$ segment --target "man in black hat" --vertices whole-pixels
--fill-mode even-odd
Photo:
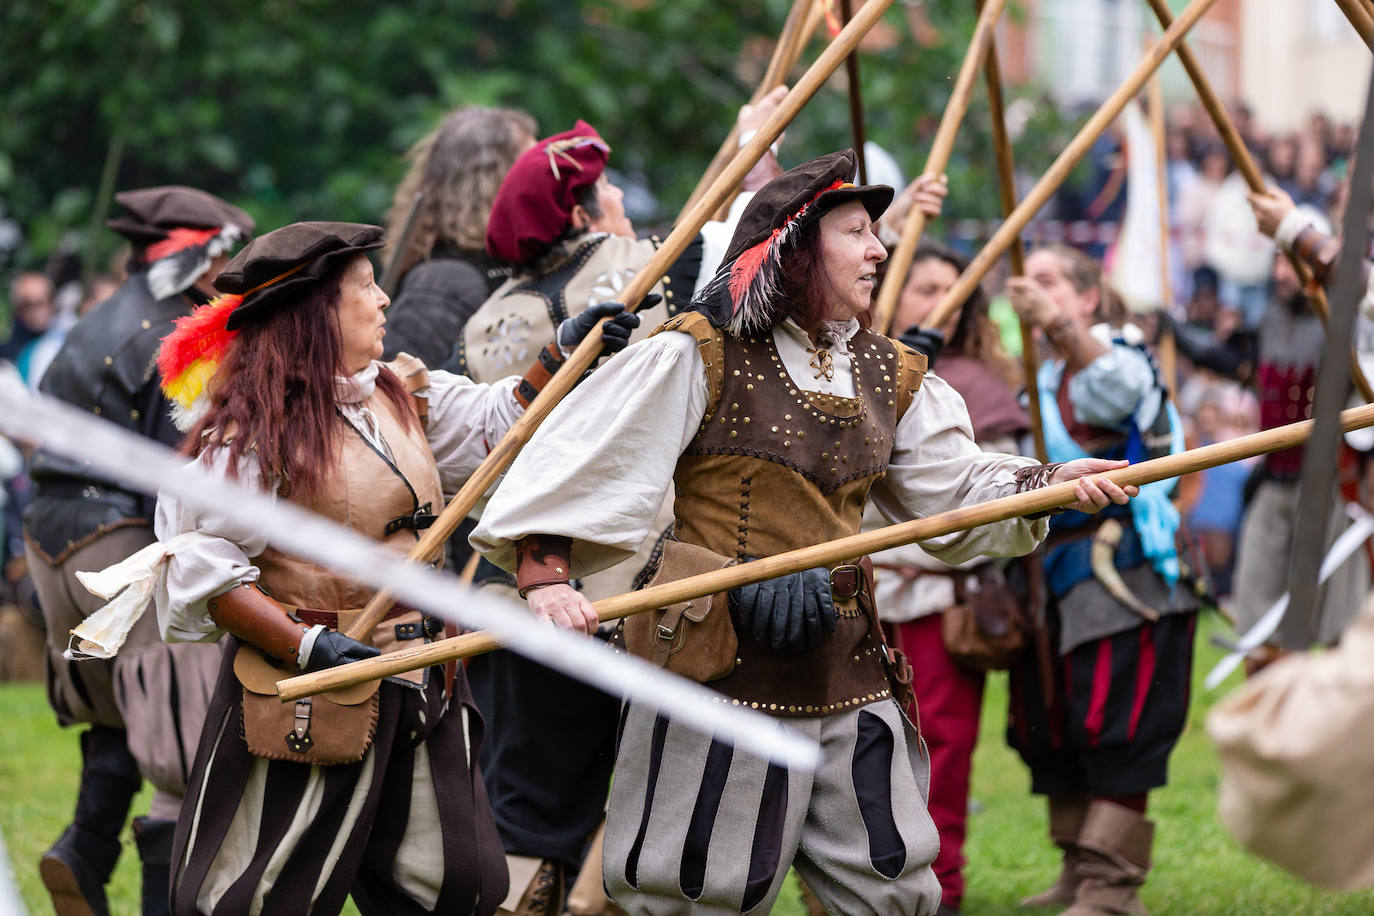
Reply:
[[[664,540],[656,584],[858,533],[868,498],[895,523],[1057,481],[1075,479],[1121,465],[1087,460],[1054,467],[978,448],[961,397],[926,369],[926,357],[864,328],[878,265],[887,256],[872,227],[892,199],[891,187],[852,185],[857,157],[847,150],[806,162],[768,183],[745,208],[721,269],[685,311],[599,369],[537,430],[490,501],[471,539],[490,561],[511,571],[534,614],[568,626],[596,620],[596,610],[569,581],[623,560],[651,530],[654,511],[671,486],[675,496],[673,534]],[[894,699],[911,680],[903,659],[886,647],[872,600],[871,563],[859,557],[840,566],[808,570],[627,620],[622,635],[628,648],[710,684],[730,703],[775,715],[821,744],[821,761],[814,773],[790,773],[633,704],[623,714],[604,844],[604,879],[614,901],[632,913],[767,911],[793,864],[830,913],[935,913],[942,892],[930,868],[939,841],[924,804],[930,770],[917,732]],[[1044,522],[1016,519],[925,542],[926,549],[953,564],[983,555],[1028,553],[1046,533]],[[1086,512],[1129,497],[1126,490],[1084,479],[1076,492]]]
[[[83,769],[73,822],[43,858],[39,869],[58,913],[108,913],[104,889],[120,850],[119,835],[142,777],[157,788],[148,816],[135,819],[134,833],[143,863],[144,913],[166,912],[168,863],[173,828],[219,655],[215,646],[164,645],[151,619],[134,629],[117,660],[76,662],[66,657],[70,630],[103,603],[77,583],[75,572],[99,570],[152,543],[152,499],[92,473],[84,465],[39,451],[30,470],[37,491],[25,515],[26,553],[48,630],[48,696],[61,725],[91,724],[81,735]],[[172,322],[212,296],[211,282],[227,262],[232,248],[252,235],[254,220],[243,211],[204,191],[178,185],[121,192],[115,198],[125,212],[107,224],[133,244],[129,278],[113,295],[71,327],[39,390],[170,447],[181,442],[159,387],[154,363],[161,338],[172,330]]]

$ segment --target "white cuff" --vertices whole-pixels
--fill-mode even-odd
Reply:
[[[1283,216],[1276,228],[1273,241],[1286,253],[1291,253],[1293,245],[1298,235],[1305,229],[1316,225],[1313,214],[1304,207],[1294,207]]]
[[[316,624],[306,631],[297,650],[297,665],[301,670],[305,670],[307,662],[319,635],[327,629],[323,624]]]

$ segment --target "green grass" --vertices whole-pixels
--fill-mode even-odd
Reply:
[[[1346,894],[1320,891],[1245,853],[1224,832],[1215,815],[1218,774],[1216,760],[1201,724],[1207,710],[1220,694],[1203,693],[1200,680],[1219,654],[1206,639],[1222,626],[1209,617],[1200,628],[1190,725],[1172,758],[1170,786],[1151,794],[1150,817],[1157,821],[1156,864],[1141,897],[1155,916],[1306,914],[1368,914],[1374,911],[1374,892]],[[1015,900],[1048,886],[1058,872],[1058,855],[1045,836],[1044,800],[1029,795],[1027,772],[1003,741],[1006,703],[1006,676],[995,676],[989,681],[972,789],[977,809],[970,819],[965,913],[974,916],[1020,913]],[[80,766],[75,732],[57,729],[39,685],[0,685],[0,822],[25,904],[36,914],[52,912],[35,867],[39,856],[62,830],[70,815]],[[138,913],[138,860],[126,829],[126,847],[110,888],[112,913]],[[789,881],[773,913],[788,916],[804,914],[794,882]],[[147,791],[135,803],[135,813],[147,810]]]

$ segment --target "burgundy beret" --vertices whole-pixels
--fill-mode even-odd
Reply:
[[[226,327],[231,330],[241,327],[248,320],[264,316],[284,303],[304,294],[344,257],[381,247],[384,243],[382,228],[372,225],[336,222],[302,222],[288,225],[263,235],[241,250],[215,279],[214,287],[223,293],[243,296],[242,301],[229,316]]]
[[[573,129],[544,139],[519,157],[506,175],[495,197],[487,228],[486,245],[488,254],[503,261],[521,263],[543,254],[568,226],[576,203],[576,192],[596,182],[605,169],[610,149],[594,128],[580,119]]]
[[[148,245],[166,238],[171,230],[181,228],[209,230],[231,226],[238,228],[240,237],[251,237],[256,222],[246,212],[205,191],[185,186],[161,186],[118,192],[114,200],[125,210],[123,214],[108,221],[106,226],[139,245]]]

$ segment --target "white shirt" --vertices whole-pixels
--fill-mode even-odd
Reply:
[[[665,332],[628,347],[575,389],[549,416],[522,451],[489,502],[470,541],[493,562],[509,571],[515,567],[514,543],[536,532],[573,538],[572,576],[603,569],[629,556],[649,532],[656,511],[669,489],[678,459],[697,432],[708,402],[707,376],[694,339],[684,332]],[[1014,471],[1037,462],[1024,457],[985,453],[975,444],[963,399],[939,377],[929,374],[896,428],[888,472],[874,484],[869,498],[889,521],[901,522],[1008,495],[1015,491]],[[772,331],[776,348],[794,384],[807,391],[854,397],[849,341],[860,327],[852,321],[825,327],[834,367],[833,380],[815,376],[807,335],[790,320]],[[1047,532],[1046,522],[1017,519],[924,541],[926,551],[952,565],[982,555],[1019,555],[1029,552]]]
[[[224,517],[187,507],[175,495],[164,491],[159,495],[154,522],[155,533],[161,542],[192,531],[198,535],[169,558],[154,592],[163,638],[169,641],[207,642],[216,640],[223,634],[210,617],[205,603],[239,584],[258,581],[259,571],[249,560],[267,549],[266,531],[235,525]],[[512,395],[519,378],[510,377],[490,385],[476,384],[468,378],[441,371],[430,371],[427,437],[437,465],[446,499],[457,491],[524,411]],[[390,452],[367,410],[355,407],[342,413],[367,438]],[[241,459],[237,480],[243,485],[274,496],[277,486],[264,486],[254,458]],[[212,474],[226,476],[228,451],[222,448],[202,453],[195,461]]]

